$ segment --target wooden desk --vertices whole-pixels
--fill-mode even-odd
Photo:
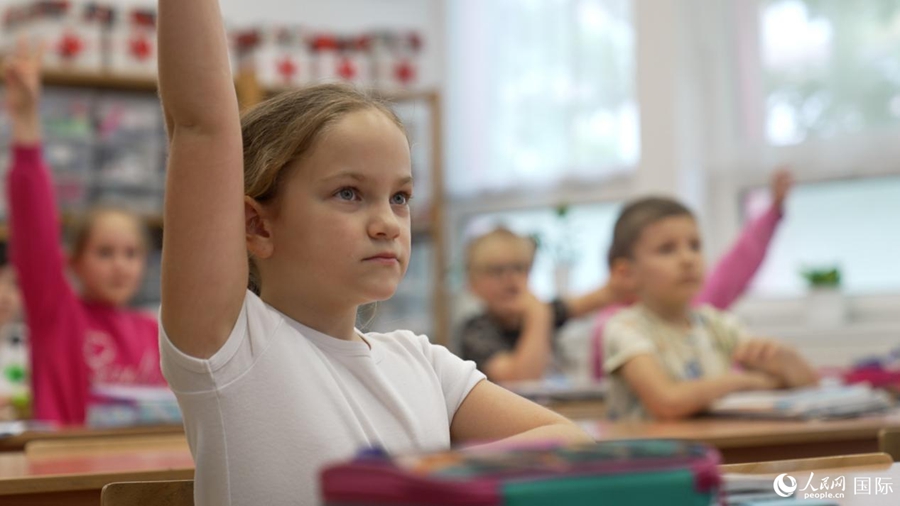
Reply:
[[[842,506],[895,506],[900,503],[900,462],[890,465],[842,468],[815,469],[786,473],[797,481],[797,488],[794,494],[794,498],[805,499],[807,493],[822,493],[821,485],[823,478],[830,484],[843,477],[845,485],[844,490],[832,489],[825,493],[842,494],[842,498],[827,498]],[[870,487],[869,493],[857,492],[856,478],[869,483]],[[752,474],[756,477],[771,477],[774,484],[775,474]],[[880,479],[883,485],[881,490],[876,489],[876,482]],[[807,484],[814,486],[819,490],[812,492],[811,487],[807,489]]]
[[[554,401],[544,404],[545,407],[566,417],[573,420],[584,419],[598,419],[605,416],[605,402],[602,400],[566,400],[564,401]]]
[[[13,437],[0,438],[0,452],[22,452],[28,442],[38,440],[62,440],[101,437],[126,436],[145,436],[172,434],[184,434],[183,425],[164,425],[162,426],[143,426],[103,429],[99,429],[84,427],[70,427],[49,431],[28,431]]]
[[[29,456],[21,452],[8,452],[0,455],[0,504],[29,506],[70,505],[84,505],[99,506],[101,488],[110,482],[193,479],[194,470],[193,460],[184,440],[176,437],[165,440],[154,436],[144,448],[137,448],[133,445],[123,445],[118,448],[101,447],[91,448],[92,445],[77,445],[71,449],[62,449],[57,453],[45,451]]]
[[[579,424],[598,440],[659,438],[686,439],[704,442],[716,447],[721,451],[725,463],[738,463],[878,452],[878,431],[887,427],[900,427],[900,411],[892,414],[852,419],[824,421],[793,421],[747,420],[719,418],[707,418],[670,422],[637,422],[633,423],[590,420],[579,420]]]

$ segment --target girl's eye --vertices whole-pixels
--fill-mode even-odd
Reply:
[[[343,200],[351,201],[355,199],[357,195],[356,190],[352,188],[341,188],[336,194],[336,196]]]
[[[391,202],[394,205],[407,205],[411,197],[412,196],[405,192],[401,192],[396,194],[392,197]]]

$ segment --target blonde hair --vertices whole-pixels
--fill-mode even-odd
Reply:
[[[87,213],[76,218],[70,227],[68,233],[70,248],[70,256],[73,261],[79,260],[84,253],[90,240],[91,234],[96,224],[102,217],[110,215],[118,215],[123,216],[132,221],[138,234],[141,246],[144,252],[148,251],[150,240],[148,232],[143,220],[135,213],[127,209],[119,207],[102,205],[91,208]]]
[[[473,266],[473,261],[476,256],[479,249],[486,243],[494,239],[501,239],[521,242],[522,244],[531,247],[531,261],[533,261],[537,245],[533,238],[519,235],[507,228],[502,226],[476,237],[469,242],[466,248],[466,269],[471,270]]]
[[[245,113],[241,120],[243,142],[244,190],[246,195],[263,204],[276,204],[282,189],[291,172],[288,167],[311,152],[317,141],[327,129],[348,114],[369,109],[379,111],[389,119],[406,135],[406,130],[398,116],[382,100],[344,84],[323,84],[283,93],[259,104]],[[260,286],[259,273],[252,259],[248,256],[250,271],[249,288],[258,294]]]

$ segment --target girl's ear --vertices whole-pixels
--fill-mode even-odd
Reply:
[[[620,293],[629,295],[632,299],[637,288],[636,284],[634,264],[633,260],[626,258],[618,258],[613,261],[610,270],[610,276],[611,282],[617,289]]]
[[[269,257],[275,249],[272,240],[272,232],[269,219],[269,213],[265,206],[250,197],[245,196],[245,218],[246,238],[247,248],[254,257],[264,259]]]

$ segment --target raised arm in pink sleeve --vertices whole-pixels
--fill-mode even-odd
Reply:
[[[708,304],[722,310],[728,309],[748,288],[754,276],[764,261],[769,246],[782,215],[778,209],[772,207],[768,211],[745,226],[740,237],[724,257],[719,260],[713,270],[708,276],[702,290],[694,300],[695,305]]]
[[[47,168],[43,163],[40,145],[27,146],[15,145],[13,149],[13,158],[7,184],[10,220],[10,243],[12,258],[21,288],[30,326],[38,325],[52,316],[59,309],[60,299],[74,300],[74,294],[65,277],[65,264],[60,237],[61,229],[51,178]]]
[[[9,211],[11,261],[15,267],[24,302],[31,346],[32,382],[35,418],[67,422],[83,420],[88,377],[80,336],[84,331],[84,322],[78,310],[79,302],[65,275],[65,261],[62,250],[60,222],[50,175],[42,160],[41,145],[15,145],[12,150],[13,158],[7,184]]]

